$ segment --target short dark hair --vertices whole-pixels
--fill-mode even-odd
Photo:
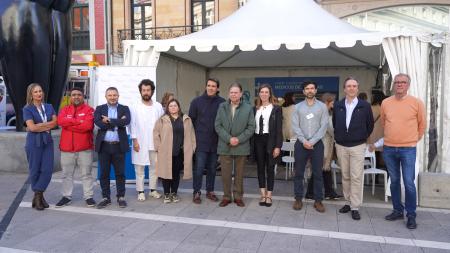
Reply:
[[[169,109],[169,104],[173,102],[175,102],[177,105],[179,109],[179,116],[182,116],[183,115],[179,101],[176,99],[174,98],[170,100],[167,103],[167,105],[165,109],[165,113],[170,116]]]
[[[356,82],[358,85],[359,87],[359,82],[356,78],[349,76],[351,77],[347,77],[344,81],[343,84],[343,88],[345,88],[347,82],[351,80],[356,81]]]
[[[139,87],[139,91],[142,92],[142,86],[149,86],[151,87],[152,95],[155,89],[155,85],[153,81],[149,79],[143,79],[138,86]]]
[[[317,88],[317,84],[316,82],[311,80],[306,80],[308,81],[304,81],[302,84],[302,89],[304,90],[308,85],[313,84],[316,90]]]
[[[72,93],[74,91],[80,91],[83,95],[84,93],[84,89],[80,87],[75,86],[70,89],[70,93]]]
[[[118,94],[118,89],[115,87],[108,87],[105,92],[106,93],[109,91],[116,91]]]
[[[220,81],[218,79],[214,78],[208,78],[206,82],[205,87],[207,85],[208,81],[212,81],[216,83],[217,84],[217,88],[221,87],[220,86]]]
[[[284,94],[284,102],[282,106],[285,107],[287,107],[291,105],[295,105],[294,93],[292,92],[288,92]]]

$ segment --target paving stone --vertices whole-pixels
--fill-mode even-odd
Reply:
[[[363,242],[359,241],[347,240],[340,240],[340,248],[341,252],[352,253],[358,253],[362,252],[367,253],[378,253],[382,252],[382,249],[379,243]]]
[[[383,219],[372,219],[372,226],[374,230],[376,235],[394,237],[413,239],[414,237],[410,230],[406,228],[406,224],[404,220],[391,221],[387,221]]]
[[[337,253],[341,252],[340,247],[339,240],[335,239],[307,236],[302,236],[300,251],[302,253],[318,253],[316,252],[325,253]]]
[[[430,213],[436,220],[440,225],[445,226],[450,226],[450,214],[439,213],[435,212],[430,212]]]
[[[163,223],[159,228],[159,229],[152,233],[148,238],[148,240],[155,241],[166,241],[175,242],[178,244],[185,240],[197,227],[196,225],[187,224],[167,223]]]
[[[254,253],[258,252],[256,250],[242,249],[238,249],[222,247],[220,248],[219,248],[214,252],[219,253]]]
[[[418,224],[417,229],[411,230],[411,233],[414,235],[415,239],[422,240],[438,241],[443,242],[450,242],[450,229],[447,227],[438,226],[434,225],[422,224],[418,222]]]
[[[225,239],[220,246],[221,247],[239,249],[243,249],[253,251],[257,251],[262,240],[264,236],[265,232],[259,231],[251,231],[239,229],[232,229],[228,234]]]
[[[351,220],[353,221],[338,222],[338,231],[340,232],[353,233],[370,235],[374,235],[375,233],[371,223],[359,223],[359,221],[357,221]]]
[[[263,253],[270,253],[282,251],[283,253],[288,252],[299,252],[300,248],[301,240],[301,236],[297,235],[275,233],[267,232],[264,237],[258,250],[258,252]]]
[[[179,242],[173,241],[168,241],[148,240],[144,240],[143,242],[137,245],[136,246],[131,252],[138,253],[147,253],[152,252],[165,253],[169,253],[174,252],[175,248],[179,245]],[[170,237],[170,233],[165,236]]]
[[[213,246],[216,248],[220,246],[227,236],[231,229],[229,228],[213,227],[199,226],[193,231],[189,235],[183,242],[183,243],[201,245]]]
[[[201,245],[193,243],[181,243],[175,248],[174,252],[181,253],[206,253],[215,252],[217,248],[216,246],[205,245]]]
[[[412,246],[393,245],[389,244],[382,244],[380,245],[383,253],[423,253],[423,251],[421,248]]]
[[[35,251],[49,252],[52,251],[64,242],[67,242],[68,238],[71,238],[79,232],[75,231],[72,231],[60,229],[50,229],[52,230],[47,230],[37,234],[14,246],[23,249]]]
[[[219,207],[215,209],[208,215],[207,219],[219,220],[232,221],[238,221],[241,216],[245,210],[245,208],[239,208],[234,204],[232,203],[225,207]]]

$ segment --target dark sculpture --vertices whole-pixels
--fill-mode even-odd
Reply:
[[[23,131],[23,123],[22,108],[26,102],[26,89],[29,84],[35,82],[41,84],[46,96],[46,101],[58,110],[62,95],[67,82],[68,71],[70,66],[72,37],[71,36],[71,15],[70,10],[74,0],[0,0],[0,55],[1,71],[16,112],[16,131]]]

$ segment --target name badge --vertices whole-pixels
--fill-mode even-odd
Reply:
[[[315,116],[313,115],[315,114],[311,113],[307,115],[306,114],[306,119],[310,120],[311,119]]]

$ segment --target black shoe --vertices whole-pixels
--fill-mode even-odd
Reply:
[[[404,217],[403,213],[398,213],[400,212],[393,211],[392,213],[386,216],[385,217],[386,220],[391,221],[397,220],[399,219],[403,219]]]
[[[339,209],[339,213],[347,213],[351,211],[351,209],[349,205],[344,205],[343,207]]]
[[[96,207],[99,209],[105,208],[107,206],[111,204],[111,200],[108,198],[103,198],[97,205]]]
[[[71,204],[71,199],[66,197],[62,197],[62,198],[55,206],[56,208],[60,208]]]
[[[361,219],[360,214],[358,210],[352,210],[351,213],[352,219],[355,220],[359,220]]]
[[[417,227],[417,225],[415,217],[408,217],[408,218],[406,226],[409,229],[416,229]]]
[[[338,200],[342,198],[343,196],[338,194],[334,192],[330,194],[325,194],[325,197],[323,197],[327,200]]]
[[[96,204],[95,200],[93,198],[89,198],[85,200],[87,206],[90,207],[94,207]]]
[[[126,202],[124,197],[119,197],[117,200],[118,204],[120,208],[124,208],[127,207],[127,202]]]

